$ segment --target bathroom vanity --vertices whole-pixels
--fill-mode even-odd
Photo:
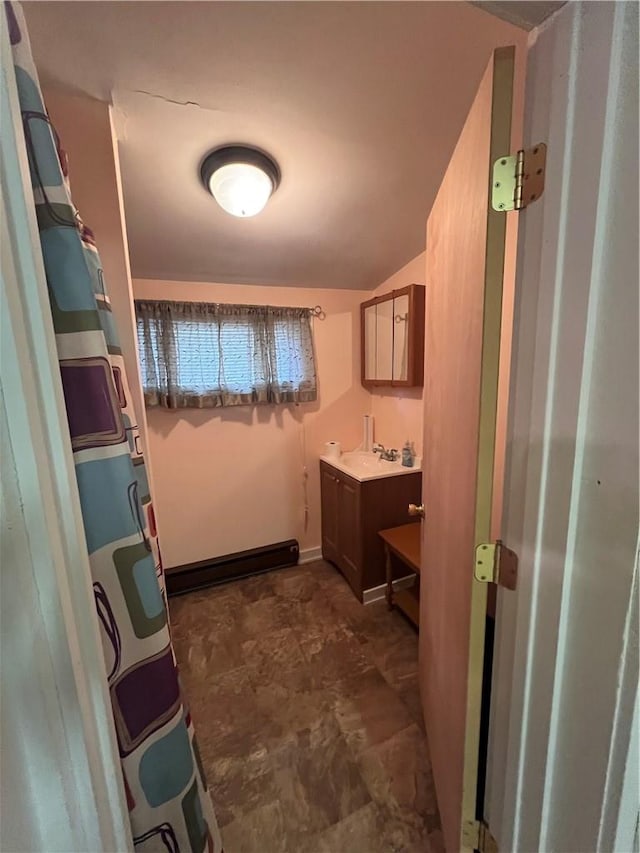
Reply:
[[[382,461],[372,453],[345,453],[338,459],[320,457],[322,532],[322,557],[331,562],[341,571],[359,600],[363,601],[363,591],[385,585],[385,552],[378,531],[409,522],[408,504],[420,504],[422,476],[420,469],[402,467],[399,463]]]

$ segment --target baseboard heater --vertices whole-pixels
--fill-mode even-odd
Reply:
[[[298,564],[299,544],[297,540],[291,539],[285,541],[180,566],[168,569],[165,574],[166,589],[169,596],[184,594],[191,591],[237,579]]]

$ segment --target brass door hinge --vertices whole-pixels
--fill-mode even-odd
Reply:
[[[505,546],[499,539],[496,543],[481,543],[476,548],[474,574],[476,580],[486,583],[494,583],[511,590],[516,589],[518,560],[517,554]]]
[[[498,846],[489,829],[488,825],[483,821],[465,821],[463,825],[462,834],[462,841],[464,846],[483,853],[498,853]]]
[[[519,150],[515,155],[503,156],[494,162],[492,177],[492,206],[494,210],[500,211],[521,210],[541,196],[544,190],[546,159],[546,145],[541,142],[529,149]]]

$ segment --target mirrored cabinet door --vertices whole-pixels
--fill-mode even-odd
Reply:
[[[365,387],[386,385],[412,387],[423,385],[425,290],[424,286],[416,284],[384,294],[361,304],[361,380]]]
[[[377,338],[376,333],[376,305],[370,305],[363,312],[364,338],[366,345],[363,349],[363,356],[364,378],[367,380],[375,380],[376,376],[376,342]]]
[[[388,300],[377,304],[376,309],[376,379],[380,382],[390,382],[393,378],[393,337],[394,333],[393,314],[393,300]]]

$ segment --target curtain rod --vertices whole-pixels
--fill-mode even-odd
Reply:
[[[283,308],[290,307],[308,311],[310,316],[323,320],[325,319],[326,314],[320,305],[316,305],[312,307],[296,306],[280,306],[256,305],[241,303],[230,303],[202,302],[187,300],[182,300],[168,299],[162,300],[142,298],[134,298],[134,304],[137,305],[141,303],[158,304],[163,304],[179,302],[183,302],[194,305],[212,306],[213,305],[237,305],[238,307],[255,308]]]

